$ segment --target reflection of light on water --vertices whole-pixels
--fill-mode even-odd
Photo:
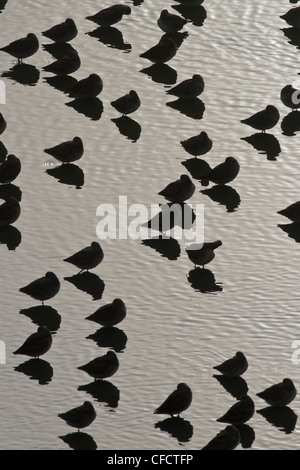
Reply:
[[[51,167],[49,168],[57,166],[57,163],[56,162],[52,160],[49,160],[43,163],[43,167],[47,168]]]

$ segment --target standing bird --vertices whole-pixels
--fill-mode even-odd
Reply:
[[[29,336],[25,341],[21,347],[16,350],[13,354],[18,355],[25,355],[36,358],[46,353],[50,348],[52,344],[52,336],[50,332],[47,327],[43,326],[39,326],[36,332]]]
[[[79,69],[81,64],[81,60],[76,50],[70,52],[70,53],[43,67],[43,70],[47,72],[53,73],[57,75],[67,75],[72,73]]]
[[[0,205],[0,227],[2,226],[6,226],[14,223],[19,217],[21,212],[21,208],[19,202],[13,196],[9,196],[4,203]]]
[[[86,247],[67,258],[62,261],[64,261],[72,264],[79,268],[81,271],[86,270],[92,269],[99,265],[102,261],[104,256],[103,250],[98,242],[93,241],[90,246]]]
[[[0,49],[1,50],[9,54],[18,59],[19,62],[26,58],[31,56],[36,53],[39,48],[39,42],[37,36],[33,33],[29,33],[26,37],[16,40],[5,46]]]
[[[295,223],[299,223],[300,221],[300,201],[296,201],[298,202],[293,203],[284,209],[281,210],[277,212],[277,213],[286,217]]]
[[[268,105],[265,109],[256,113],[248,118],[241,120],[241,123],[248,125],[253,128],[265,132],[265,130],[273,128],[278,122],[280,117],[279,111],[276,107],[272,105]]]
[[[58,24],[43,32],[42,31],[42,35],[52,40],[57,43],[65,43],[70,41],[76,37],[78,33],[78,31],[75,23],[73,19],[69,18],[68,18],[63,22],[59,24]]]
[[[184,174],[180,176],[180,179],[170,183],[162,190],[157,194],[161,195],[171,202],[179,203],[183,202],[188,199],[192,196],[195,190],[195,186],[189,176]]]
[[[223,185],[228,183],[235,179],[239,172],[240,168],[239,162],[235,158],[230,156],[226,158],[224,162],[218,165],[212,169],[206,174],[205,178],[201,184],[206,185],[208,180],[218,185]]]
[[[207,242],[202,244],[201,248],[197,248],[198,244],[193,244],[186,248],[186,252],[189,258],[194,264],[195,266],[198,265],[204,267],[204,265],[208,264],[214,259],[215,255],[214,250],[222,245],[222,241],[218,240],[214,242]]]
[[[166,93],[172,95],[179,97],[177,98],[189,99],[193,99],[199,96],[204,90],[205,85],[202,76],[198,74],[194,74],[191,79],[187,79],[169,89]]]
[[[297,394],[297,391],[294,384],[292,380],[286,377],[281,383],[275,384],[261,392],[256,394],[259,397],[266,401],[270,406],[280,407],[288,405],[289,403],[293,401]]]
[[[289,10],[284,14],[279,17],[284,20],[290,25],[295,27],[299,27],[300,25],[300,6],[296,7],[295,7]]]
[[[5,184],[10,183],[16,179],[19,174],[21,170],[21,163],[19,158],[12,154],[11,154],[6,157],[6,159],[0,165],[0,182],[1,184]]]
[[[175,43],[171,38],[163,36],[159,42],[159,43],[140,55],[140,57],[145,58],[151,61],[151,62],[159,64],[167,62],[175,56],[177,51],[177,47]]]
[[[176,390],[171,393],[167,398],[154,412],[154,414],[166,414],[171,415],[172,418],[175,414],[179,415],[189,407],[192,401],[192,392],[189,386],[184,383],[178,383]]]
[[[104,356],[98,357],[87,363],[77,368],[78,369],[84,371],[89,375],[95,379],[102,379],[110,377],[116,373],[119,367],[119,363],[118,358],[114,351],[108,351]]]
[[[117,298],[113,300],[113,302],[103,306],[98,309],[92,314],[85,319],[93,321],[102,325],[103,326],[108,327],[113,326],[121,322],[126,316],[126,307],[123,301]]]
[[[240,398],[240,400],[233,405],[223,416],[217,419],[218,422],[222,422],[229,423],[235,425],[239,425],[243,424],[252,418],[254,414],[255,406],[253,400],[247,395],[245,395]]]
[[[78,98],[93,98],[97,96],[102,92],[103,88],[103,82],[100,76],[94,73],[88,76],[88,77],[78,81],[68,90],[69,95]]]
[[[246,371],[248,367],[248,363],[246,358],[244,354],[241,351],[237,352],[235,356],[225,361],[219,365],[212,367],[217,370],[222,374],[227,377],[237,377],[241,375]]]
[[[239,444],[241,440],[240,432],[236,427],[232,425],[228,425],[228,426],[217,434],[206,446],[201,449],[204,450],[234,450]]]
[[[132,90],[129,93],[111,102],[111,105],[119,112],[123,115],[127,115],[132,113],[134,112],[140,107],[141,103],[140,99],[136,91]]]
[[[86,19],[94,22],[100,26],[104,27],[108,27],[112,25],[117,23],[122,20],[123,15],[128,15],[131,13],[131,9],[129,6],[122,4],[116,4],[106,8],[91,16],[87,16]]]
[[[160,16],[157,21],[157,23],[160,29],[166,33],[175,33],[179,31],[187,24],[187,20],[178,15],[170,13],[169,13],[167,9],[163,9],[165,10],[162,10]]]
[[[55,146],[50,148],[44,149],[44,152],[52,156],[58,160],[63,163],[69,163],[78,160],[82,157],[84,150],[82,141],[80,137],[76,136],[72,140],[61,143]]]
[[[91,402],[85,401],[82,405],[72,409],[66,412],[58,414],[59,417],[65,421],[69,426],[77,428],[79,432],[79,430],[88,426],[95,420],[96,416],[96,412]]]
[[[19,289],[19,291],[28,295],[35,299],[43,302],[52,298],[59,292],[60,288],[60,284],[59,280],[56,275],[52,272],[47,272],[44,276],[33,281],[26,286]]]
[[[192,155],[196,157],[208,153],[211,149],[213,144],[212,140],[208,137],[208,135],[205,131],[201,131],[199,135],[193,136],[185,140],[180,142],[185,151]]]

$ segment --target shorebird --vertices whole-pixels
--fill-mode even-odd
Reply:
[[[296,7],[295,7],[289,10],[284,14],[279,17],[284,20],[290,25],[295,27],[299,27],[300,25],[300,6]]]
[[[67,258],[62,261],[70,263],[74,265],[82,271],[92,269],[99,265],[102,261],[104,256],[103,250],[98,242],[93,241],[90,246],[86,247]]]
[[[78,31],[75,23],[73,19],[69,18],[68,17],[65,21],[59,24],[55,25],[49,29],[45,31],[42,32],[42,35],[52,40],[57,43],[65,43],[70,41],[75,38],[78,33]]]
[[[230,156],[225,159],[225,161],[213,168],[205,177],[202,184],[206,184],[206,181],[210,181],[214,183],[219,185],[223,185],[228,183],[235,179],[239,172],[240,168],[239,162],[235,158]]]
[[[206,446],[201,449],[204,450],[232,450],[236,448],[239,444],[241,440],[240,432],[236,427],[232,425],[228,425],[228,426],[217,434]]]
[[[83,365],[78,367],[78,369],[83,371],[95,379],[104,379],[110,377],[116,373],[119,367],[119,363],[118,358],[114,351],[108,351],[104,356],[98,357]]]
[[[179,415],[189,407],[192,401],[192,392],[189,386],[184,383],[178,383],[176,390],[171,393],[167,398],[154,412],[154,414],[167,414],[172,416],[176,414]]]
[[[229,423],[235,425],[239,425],[243,424],[253,417],[255,408],[253,400],[247,395],[245,395],[240,398],[240,400],[233,405],[223,416],[217,419],[218,422],[222,422]]]
[[[53,73],[57,75],[66,75],[70,74],[74,72],[80,68],[81,62],[80,58],[76,50],[72,51],[68,54],[58,59],[52,63],[45,66],[43,68],[44,71]]]
[[[140,55],[140,57],[145,58],[149,60],[154,63],[164,63],[169,61],[175,56],[177,51],[177,47],[175,43],[171,38],[167,37],[162,37],[158,44],[152,47],[148,50]]]
[[[117,298],[113,300],[113,302],[102,306],[89,316],[85,318],[92,321],[94,321],[104,326],[113,326],[121,322],[126,316],[126,307],[123,301]]]
[[[248,367],[248,363],[246,358],[244,354],[243,353],[239,351],[231,358],[225,361],[219,365],[212,367],[215,369],[225,376],[230,377],[237,377],[241,375],[246,371]]]
[[[191,137],[185,140],[180,142],[185,151],[186,151],[190,154],[196,157],[208,153],[211,149],[213,144],[212,140],[208,137],[208,135],[205,131],[201,131],[200,134]]]
[[[157,21],[157,23],[161,30],[165,32],[166,33],[175,33],[179,31],[187,24],[187,20],[186,20],[180,16],[175,14],[169,13],[167,9],[163,9],[161,12],[160,16]]]
[[[191,79],[187,79],[169,89],[166,93],[172,95],[176,96],[179,98],[188,99],[192,99],[198,97],[204,90],[205,85],[202,76],[198,74],[194,74]]]
[[[157,194],[161,195],[171,202],[179,202],[177,203],[183,202],[188,199],[192,196],[195,190],[195,186],[189,176],[184,174],[180,176],[180,179],[170,183],[162,190]]]
[[[88,426],[95,420],[96,416],[96,412],[91,402],[85,401],[82,405],[72,409],[66,412],[58,414],[59,417],[65,421],[69,426],[77,428],[78,430],[84,428]]]
[[[286,217],[295,223],[299,223],[300,221],[300,201],[296,201],[298,202],[293,203],[284,209],[281,210],[277,212],[277,213]]]
[[[218,240],[214,242],[207,242],[202,244],[200,248],[197,248],[198,244],[193,244],[186,248],[186,252],[189,258],[194,264],[195,266],[198,265],[204,267],[204,265],[208,264],[214,259],[215,255],[214,250],[223,244],[220,240]]]
[[[36,358],[46,353],[50,348],[52,344],[52,336],[50,332],[47,327],[43,326],[39,326],[36,332],[29,336],[25,341],[21,347],[16,350],[13,354],[18,355],[25,355]]]
[[[26,58],[31,56],[36,53],[39,48],[39,42],[37,36],[33,33],[29,33],[26,37],[20,38],[1,48],[0,49],[1,50],[11,55],[21,61]]]
[[[63,163],[69,163],[78,160],[82,157],[84,150],[82,141],[80,137],[76,136],[72,140],[63,142],[55,146],[50,148],[44,149],[44,152],[52,156],[58,160]]]
[[[279,407],[288,405],[289,403],[293,401],[297,394],[297,391],[294,384],[292,380],[286,377],[281,383],[275,384],[261,392],[256,394],[259,397],[266,401],[269,405]]]
[[[132,90],[129,93],[111,102],[111,105],[119,112],[123,115],[127,115],[132,113],[134,112],[140,107],[141,103],[140,99],[136,91]]]
[[[52,272],[47,272],[44,276],[33,281],[24,287],[20,288],[19,291],[28,295],[35,299],[43,302],[52,298],[59,292],[60,288],[60,284],[59,280],[56,275]]]
[[[103,82],[100,76],[94,73],[88,76],[88,77],[78,81],[68,90],[69,95],[76,98],[89,98],[98,96],[102,92],[103,88]]]
[[[6,158],[0,165],[0,183],[2,184],[6,184],[10,183],[16,179],[19,174],[21,170],[21,163],[19,158],[12,154],[11,154],[6,157]]]
[[[273,128],[278,122],[280,117],[278,109],[272,105],[268,105],[265,109],[256,113],[248,118],[241,120],[241,122],[255,129],[260,130],[264,132],[265,130]]]
[[[123,15],[128,15],[131,13],[131,9],[129,6],[122,4],[117,4],[106,8],[91,16],[87,16],[86,19],[90,20],[103,27],[108,27],[121,21]]]

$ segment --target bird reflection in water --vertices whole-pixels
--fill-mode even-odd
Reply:
[[[167,106],[179,111],[180,113],[185,115],[193,119],[198,120],[202,119],[205,109],[205,105],[203,101],[201,99],[197,98],[189,99],[179,98],[176,100],[171,102],[167,102],[166,105]]]
[[[264,408],[256,411],[261,415],[272,425],[278,428],[278,429],[286,434],[291,434],[295,429],[297,420],[297,416],[293,410],[289,406],[277,407],[269,406]]]
[[[183,3],[180,5],[172,5],[173,10],[174,9],[182,15],[182,17],[191,22],[194,26],[198,26],[198,27],[202,26],[204,22],[207,17],[207,13],[205,9],[202,5],[188,5]]]
[[[97,38],[100,42],[109,47],[118,49],[127,53],[131,51],[132,47],[131,43],[125,43],[124,41],[122,32],[118,29],[112,26],[108,27],[99,27],[91,32],[85,33],[91,37]]]
[[[194,290],[203,293],[210,293],[219,292],[223,290],[222,283],[216,283],[215,276],[209,269],[203,268],[198,267],[191,270],[188,275],[188,280]]]
[[[55,75],[57,76],[46,77],[45,76],[44,81],[54,88],[64,93],[68,94],[68,90],[77,82],[75,78],[69,75]]]
[[[30,64],[22,63],[17,63],[7,71],[4,71],[1,75],[1,77],[10,79],[14,82],[26,86],[35,86],[38,82],[40,77],[40,73],[38,69],[34,66]]]
[[[32,380],[38,381],[40,385],[46,385],[50,383],[52,379],[53,375],[53,369],[49,362],[42,359],[33,358],[21,364],[14,368],[15,371],[20,372],[26,375]]]
[[[84,184],[84,173],[82,169],[75,164],[71,163],[63,164],[56,166],[50,162],[46,165],[50,165],[53,167],[46,169],[46,173],[58,180],[60,183],[65,184],[69,186],[75,186],[76,189],[81,189]]]
[[[95,300],[101,299],[104,291],[105,285],[104,281],[97,275],[88,271],[87,271],[76,274],[70,277],[64,277],[64,279],[74,285],[78,289],[92,296],[94,301]]]
[[[181,417],[171,417],[161,421],[157,422],[155,425],[155,429],[161,429],[159,430],[169,433],[173,437],[178,440],[179,443],[184,443],[190,441],[193,435],[193,427],[191,423],[187,420],[186,420]]]
[[[115,123],[121,135],[123,135],[133,142],[133,143],[137,142],[137,141],[140,137],[142,129],[139,123],[133,119],[127,116],[122,116],[118,118],[111,119],[111,121]]]
[[[102,115],[103,111],[103,103],[99,98],[95,97],[89,98],[78,98],[70,102],[66,103],[65,102],[66,106],[71,107],[79,113],[84,115],[94,121],[96,121],[100,119]]]
[[[5,244],[7,247],[9,251],[14,251],[21,244],[22,236],[20,231],[15,227],[11,225],[7,225],[7,226],[0,227],[0,244]]]
[[[293,223],[285,224],[278,224],[278,227],[288,234],[288,238],[289,237],[295,240],[296,243],[300,243],[300,223],[299,223],[291,222]]]
[[[90,383],[86,385],[79,386],[77,391],[84,391],[92,396],[96,401],[101,403],[105,403],[107,407],[112,408],[117,408],[120,398],[120,391],[115,385],[110,382],[106,380],[98,380]]]
[[[235,189],[230,186],[226,185],[222,186],[220,185],[216,185],[208,189],[202,190],[200,192],[210,197],[210,199],[226,207],[227,212],[233,212],[237,209],[240,204],[241,200],[239,194]]]
[[[298,111],[292,111],[284,117],[281,122],[282,135],[289,136],[291,137],[296,135],[296,132],[300,131],[300,112]]]
[[[240,443],[242,448],[247,449],[247,448],[251,448],[253,443],[255,439],[255,432],[253,428],[249,425],[244,423],[236,426],[239,431],[240,435]]]
[[[68,444],[71,449],[76,450],[95,450],[97,449],[97,445],[92,436],[84,432],[74,432],[68,434],[64,436],[59,436],[60,439],[67,444]]]
[[[50,306],[46,305],[38,305],[25,309],[21,309],[19,313],[24,315],[31,319],[33,323],[39,326],[46,326],[53,335],[57,332],[60,327],[61,321],[61,317],[57,310]]]
[[[256,133],[248,137],[240,138],[247,142],[251,145],[261,154],[267,155],[267,160],[276,160],[276,157],[281,153],[281,149],[280,144],[278,140],[274,135],[267,133]]]
[[[171,237],[166,238],[162,235],[147,239],[142,240],[142,244],[149,247],[153,249],[164,257],[170,260],[175,260],[179,258],[181,251],[180,245],[177,240]]]
[[[177,71],[168,65],[168,64],[163,63],[161,64],[154,64],[149,67],[145,68],[140,71],[141,72],[148,75],[154,82],[168,85],[172,85],[176,83],[177,79]]]
[[[117,353],[123,352],[126,347],[127,341],[127,336],[124,331],[116,327],[102,327],[94,333],[87,336],[87,339],[92,339],[100,347],[109,348],[113,349]]]
[[[219,383],[223,386],[226,391],[230,393],[233,397],[238,399],[240,397],[247,394],[248,392],[248,386],[244,378],[240,377],[228,377],[220,374],[214,374],[213,377],[217,379]]]

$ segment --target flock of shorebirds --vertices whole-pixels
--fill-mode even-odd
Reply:
[[[204,447],[205,450],[234,449],[240,442],[239,426],[250,420],[254,413],[254,401],[246,394],[216,421],[229,425]],[[139,56],[157,64],[164,64],[174,57],[178,48],[171,36],[186,26],[187,20],[164,9],[159,16],[157,23],[159,27],[165,33],[160,42]],[[230,156],[213,168],[206,164],[202,176],[203,184],[210,182],[222,186],[234,180],[239,173],[240,165],[236,158]],[[45,276],[35,280],[19,290],[37,300],[43,302],[54,297],[60,291],[60,281],[53,272],[47,272]],[[177,387],[153,413],[157,414],[178,415],[187,409],[192,401],[192,391],[186,383],[179,383]],[[38,358],[49,350],[52,344],[52,334],[46,326],[39,326],[37,332],[31,335],[14,353]],[[285,378],[282,382],[271,386],[257,395],[273,407],[282,407],[288,405],[295,397],[297,392],[292,380]],[[108,351],[105,355],[96,358],[78,368],[97,380],[109,377],[116,373],[119,367],[118,356],[112,351]],[[169,184],[158,193],[171,203],[185,203],[195,192],[195,185],[188,175],[184,174]],[[102,262],[104,254],[100,244],[94,241],[90,246],[86,247],[64,260],[82,271],[93,269]],[[126,317],[126,307],[122,299],[116,299],[111,303],[103,306],[87,318],[104,326],[115,326]],[[70,140],[43,151],[65,164],[81,159],[84,152],[83,141],[77,136]],[[88,401],[79,406],[59,415],[69,425],[79,430],[91,424],[96,419],[96,412],[92,403]],[[14,57],[20,62],[36,53],[40,47],[36,34],[30,33],[25,37],[14,41],[0,49]],[[103,91],[103,82],[99,75],[92,73],[87,78],[77,81],[69,90],[69,94],[77,99],[95,98]],[[268,104],[265,108],[240,122],[262,132],[271,129],[278,123],[280,117],[277,107]],[[104,28],[120,22],[122,17],[131,13],[131,8],[123,4],[116,4],[85,18]],[[198,73],[169,89],[167,93],[186,100],[197,98],[204,90],[204,80]],[[43,36],[58,44],[63,44],[72,40],[78,33],[75,22],[69,17],[62,23],[58,24],[43,32]],[[75,50],[42,68],[56,75],[67,75],[76,71],[80,66],[80,58]],[[211,150],[213,143],[204,130],[198,135],[191,137],[181,142],[182,148],[195,158],[205,155]],[[248,368],[248,361],[242,352],[237,352],[235,356],[213,368],[226,377],[233,378],[241,376]],[[203,267],[214,259],[214,250],[222,245],[221,240],[207,242],[199,249],[186,249],[187,255],[194,264]],[[129,93],[111,102],[112,106],[123,116],[134,113],[142,104],[136,90],[130,90]],[[0,166],[0,184],[8,184],[15,180],[21,171],[21,161],[14,155],[9,155]],[[20,203],[11,196],[0,207],[0,226],[6,226],[14,223],[20,217]],[[300,223],[300,200],[278,212],[295,223]],[[294,110],[300,108],[300,104],[295,104],[293,97],[297,90],[289,85],[281,91],[282,102]],[[300,27],[300,7],[295,7],[281,17],[294,27]],[[184,6],[200,5],[203,0],[175,0]],[[0,133],[4,132],[6,125],[5,118],[0,114]]]

